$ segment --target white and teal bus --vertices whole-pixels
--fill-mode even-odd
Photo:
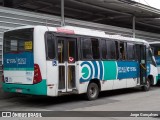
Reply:
[[[98,96],[100,91],[112,90],[117,89],[125,88],[129,88],[138,86],[142,87],[145,91],[149,90],[151,83],[152,85],[156,84],[158,74],[154,57],[152,55],[151,49],[149,45],[146,41],[142,40],[137,40],[132,38],[124,37],[117,35],[109,35],[102,31],[88,29],[75,27],[71,26],[59,27],[35,26],[25,26],[27,27],[22,27],[11,30],[4,33],[3,46],[3,90],[7,92],[15,92],[25,94],[40,95],[53,96],[57,96],[67,94],[81,94],[85,93],[87,98],[90,100],[95,100]]]
[[[160,85],[160,42],[151,42],[149,43],[153,51],[154,56],[156,61],[158,72],[158,79],[157,84]]]

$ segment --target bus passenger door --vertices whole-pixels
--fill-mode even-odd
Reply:
[[[77,53],[76,42],[76,38],[62,37],[57,37],[58,39],[57,38],[58,43],[57,41],[58,47],[58,72],[59,76],[58,83],[58,90],[62,92],[71,92],[74,88],[75,90],[76,84],[76,60],[77,56],[76,58]]]
[[[144,45],[138,45],[137,43],[136,48],[136,52],[138,60],[139,66],[139,73],[140,81],[140,85],[145,85],[146,84],[147,76],[147,68],[146,53],[146,46]]]

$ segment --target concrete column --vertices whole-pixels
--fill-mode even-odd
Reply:
[[[64,0],[61,0],[61,26],[65,26],[65,22],[64,13]]]
[[[133,16],[132,26],[133,32],[133,38],[135,38],[136,37],[135,32],[135,24],[136,18],[137,17]]]

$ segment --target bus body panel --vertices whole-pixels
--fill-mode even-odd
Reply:
[[[80,92],[78,93],[84,93],[87,91],[87,87],[90,80],[95,79],[100,80],[101,88],[102,91],[107,90],[117,89],[124,88],[134,87],[138,85],[139,85],[138,80],[139,76],[138,71],[139,71],[139,67],[138,62],[134,61],[127,61],[129,62],[121,61],[118,62],[114,61],[80,61],[79,64],[80,84],[81,82],[79,89]]]
[[[160,42],[151,42],[149,43],[152,49],[154,56],[154,58],[156,62],[157,66],[156,66],[158,70],[158,73],[157,80],[156,80],[159,85],[160,81]]]
[[[44,71],[46,67],[45,64],[45,53],[44,48],[45,50],[44,41],[44,34],[38,34],[40,33],[39,29],[35,30],[35,28],[33,34],[33,39],[34,41],[32,42],[33,48],[33,52],[18,52],[8,56],[12,57],[17,60],[17,62],[16,64],[11,61],[8,60],[7,56],[4,56],[4,64],[7,60],[8,61],[14,65],[9,65],[9,70],[7,69],[6,71],[6,65],[5,63],[4,65],[4,78],[8,75],[11,80],[15,80],[9,83],[11,83],[12,84],[7,84],[7,82],[3,83],[3,87],[4,91],[9,92],[17,92],[26,94],[39,95],[47,95],[46,78],[46,71]],[[41,71],[42,77],[41,83],[33,84],[34,76],[34,65],[35,63],[39,65]],[[38,44],[39,44],[39,46],[35,45]],[[40,58],[41,60],[41,61],[39,60]]]
[[[3,90],[6,92],[13,92],[25,94],[36,95],[47,95],[46,92],[47,94],[46,84],[46,80],[42,80],[40,83],[34,84],[17,84],[13,83],[15,84],[9,84],[5,83],[1,84],[3,85]]]
[[[42,28],[38,26],[36,27],[34,27],[34,64],[38,64],[39,66],[42,78],[42,82],[41,80],[40,84],[44,83],[43,84],[43,88],[39,91],[43,90],[42,91],[44,90],[45,91],[43,95],[47,95],[47,79],[46,75],[47,77],[46,68],[46,61],[45,48],[45,44],[44,37],[45,31],[48,29],[45,27]],[[37,94],[36,92],[35,94]]]
[[[158,75],[157,77],[158,73],[157,68],[151,64],[150,65],[150,71],[149,75],[152,75],[154,80],[153,81],[153,85],[156,85],[158,81]]]
[[[9,83],[24,84],[31,84],[33,83],[34,69],[34,65],[33,50],[33,46],[32,48],[33,42],[33,29],[27,29],[23,30],[16,30],[7,32],[3,35],[6,37],[3,39],[5,39],[4,43],[3,43],[5,47],[3,57],[3,63],[4,75],[4,79],[5,83]],[[22,34],[27,34],[26,36]]]
[[[46,71],[47,69],[46,73],[47,71],[47,95],[50,96],[57,96],[58,94],[58,62],[56,61],[47,61]]]
[[[156,79],[160,80],[160,66],[157,66],[158,72],[158,78]]]
[[[56,59],[50,60],[46,59],[45,33],[48,31],[56,32],[56,28],[50,28],[38,26],[34,28],[34,33],[33,60],[33,64],[38,64],[40,68],[40,71],[42,76],[42,80],[40,83],[34,84],[33,83],[34,66],[32,66],[32,71],[29,73],[26,72],[26,70],[21,72],[16,71],[17,73],[12,72],[14,73],[9,72],[4,69],[4,76],[12,76],[16,75],[20,77],[18,78],[13,78],[15,79],[15,83],[11,84],[3,83],[3,87],[4,91],[11,92],[18,92],[26,94],[41,95],[54,96],[58,96],[59,94],[57,93],[62,92],[58,87],[59,83],[59,73],[58,68],[60,65]],[[89,83],[92,79],[99,80],[100,82],[101,87],[101,91],[116,89],[134,87],[138,85],[140,85],[139,79],[140,75],[139,74],[140,64],[136,61],[129,61],[123,60],[125,61],[115,60],[109,60],[103,61],[89,60],[87,61],[79,61],[75,62],[76,85],[74,89],[76,89],[78,94],[85,93],[87,92],[88,85]],[[147,66],[148,75],[153,75],[154,79],[154,85],[156,82],[157,70],[154,65],[150,65],[149,69]],[[27,79],[26,74],[28,75],[29,74],[32,78],[32,82],[25,82],[25,79],[22,78],[23,77]],[[74,91],[67,91],[66,89],[65,93],[71,93]],[[23,79],[23,81],[21,84],[17,84],[16,82],[20,82]],[[83,31],[78,31],[82,34],[83,34]],[[101,36],[105,37],[105,34],[101,35]],[[89,34],[92,34],[92,31],[90,31]],[[87,31],[85,34],[87,35]],[[4,59],[6,58],[4,55]],[[17,90],[21,89],[21,91]],[[93,35],[94,36],[97,34]]]
[[[139,78],[131,78],[127,79],[127,88],[135,87],[139,85],[140,85],[140,83]]]
[[[157,77],[158,81],[156,82],[160,81],[160,57],[159,56],[155,56],[155,59],[157,64],[158,74],[158,79]]]

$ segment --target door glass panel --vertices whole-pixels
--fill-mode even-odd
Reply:
[[[75,87],[75,66],[68,66],[68,88],[70,89]]]
[[[76,50],[75,41],[68,41],[68,62],[71,63],[75,63],[76,57]]]
[[[99,59],[100,58],[99,47],[99,43],[98,39],[91,38],[92,47],[93,59]]]
[[[58,40],[58,59],[59,63],[64,63],[64,41],[62,40]]]
[[[59,87],[57,88],[61,89],[65,89],[65,66],[59,66]]]
[[[59,65],[59,84],[58,88],[62,90],[63,88],[63,92],[71,91],[71,89],[75,88],[75,61],[77,60],[76,55],[77,51],[76,44],[76,39],[71,38],[59,37],[58,38],[58,60],[60,64]]]
[[[106,40],[101,40],[102,53],[102,59],[106,59],[108,55],[107,56],[107,51]]]
[[[141,51],[140,49],[140,45],[135,45],[135,54],[136,58],[140,63],[141,54],[140,50]]]
[[[106,41],[107,47],[107,56],[108,54],[107,59],[116,59],[116,50],[115,41]]]

